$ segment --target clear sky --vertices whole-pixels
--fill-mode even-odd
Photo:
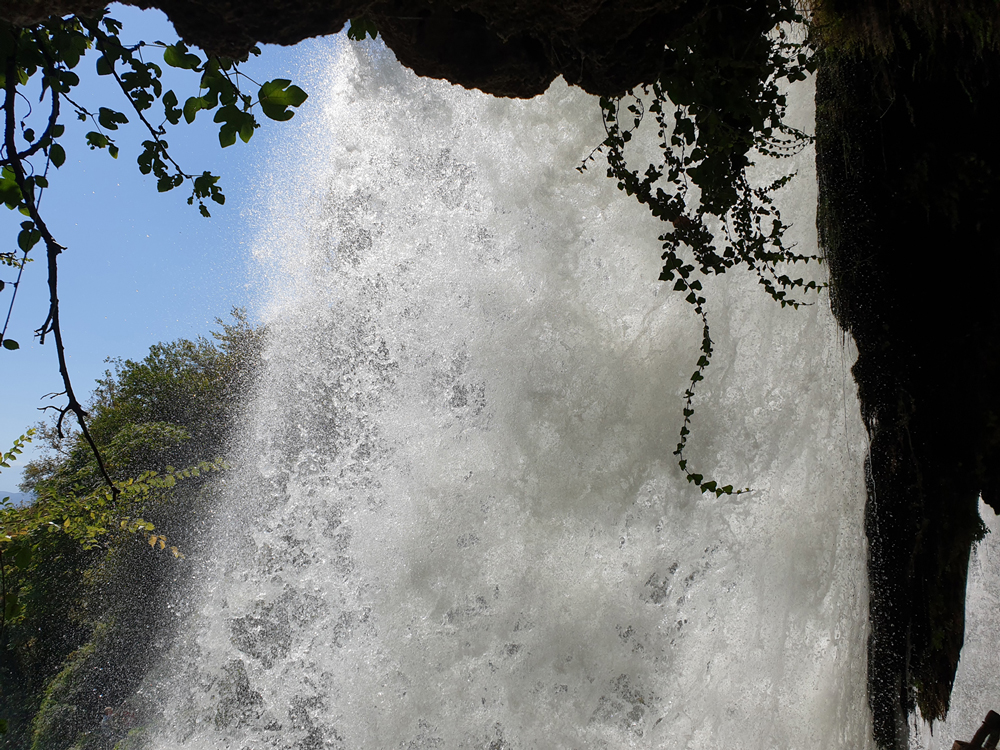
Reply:
[[[68,158],[60,170],[52,170],[40,209],[57,241],[67,247],[60,260],[60,292],[62,325],[74,387],[81,401],[106,368],[106,357],[141,359],[153,343],[208,334],[216,317],[225,317],[233,306],[254,307],[253,284],[247,272],[246,250],[254,235],[250,215],[259,177],[274,166],[267,161],[276,139],[294,136],[297,121],[317,102],[307,99],[291,122],[274,123],[259,115],[262,126],[248,144],[238,143],[224,150],[218,144],[217,127],[204,112],[191,127],[182,123],[166,135],[175,159],[191,174],[207,170],[219,176],[227,199],[225,207],[209,202],[212,218],[206,219],[187,203],[188,187],[158,194],[154,178],[140,175],[135,161],[143,135],[134,121],[118,130],[121,153],[116,161],[103,151],[90,151],[82,137],[87,128],[68,113],[64,145]],[[19,351],[0,351],[0,382],[4,383],[0,411],[0,449],[7,451],[15,438],[40,419],[45,394],[63,391],[52,341],[40,346],[32,334],[48,314],[44,247],[39,243],[32,252],[35,259],[26,269],[7,335],[21,343]],[[293,48],[268,47],[244,69],[259,82],[280,77],[299,82],[311,56],[330,42],[308,41]],[[122,21],[124,41],[176,41],[176,34],[162,13],[115,5],[110,15]],[[93,53],[75,69],[84,81],[77,90],[84,106],[107,106],[131,113],[109,78],[97,78]],[[197,92],[197,76],[162,66],[181,102]],[[0,216],[0,237],[7,247],[15,247],[20,214],[3,210]],[[0,476],[0,490],[15,490],[24,464],[34,452],[28,452]],[[5,317],[12,286],[0,292],[0,309]],[[2,268],[0,278],[13,282],[12,269]]]

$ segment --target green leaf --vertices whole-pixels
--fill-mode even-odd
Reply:
[[[119,124],[128,124],[128,119],[124,114],[105,107],[99,107],[98,121],[101,126],[109,130],[117,130]]]
[[[175,125],[179,122],[182,112],[178,107],[178,100],[176,95],[173,90],[168,90],[162,97],[162,102],[164,106],[165,117],[170,123]]]
[[[350,19],[350,26],[347,32],[348,38],[355,41],[363,41],[369,34],[374,40],[378,35],[378,29],[374,22],[364,18],[359,19]]]
[[[16,208],[21,201],[23,196],[17,184],[13,173],[8,167],[4,167],[0,176],[0,201],[6,204],[11,209]]]
[[[253,134],[255,128],[257,127],[256,122],[251,115],[249,122],[245,122],[240,128],[239,133],[241,140],[245,143],[249,142]]]
[[[2,345],[5,349],[13,351],[19,349],[19,344],[14,340],[8,338],[3,340]]]
[[[86,141],[91,149],[99,148],[103,149],[109,145],[110,141],[107,136],[96,131],[91,131],[86,134]]]
[[[270,119],[278,121],[286,121],[292,118],[294,113],[288,110],[288,107],[298,107],[309,97],[303,90],[286,79],[275,79],[262,85],[259,91],[258,100],[265,115]]]
[[[220,143],[224,148],[235,143],[236,135],[239,134],[241,139],[246,143],[252,135],[253,130],[257,125],[255,118],[249,113],[241,110],[233,104],[227,104],[219,109],[214,118],[215,123],[225,123],[220,129]]]
[[[205,109],[210,108],[209,102],[204,97],[190,97],[185,103],[183,110],[183,114],[186,121],[189,125],[193,122],[198,111]]]
[[[57,143],[53,143],[49,149],[49,155],[54,166],[58,168],[62,166],[65,162],[66,156],[65,152],[62,146]]]
[[[220,128],[219,137],[220,144],[223,149],[234,144],[236,140],[237,134],[236,128],[227,123]]]
[[[25,225],[30,225],[25,227],[19,232],[17,240],[18,245],[21,250],[26,253],[31,250],[41,237],[40,233],[34,226],[33,222],[24,222]]]
[[[113,67],[104,55],[102,55],[97,59],[96,63],[97,75],[102,76],[111,75],[113,71]]]
[[[4,611],[4,618],[9,621],[16,618],[20,611],[20,606],[16,592],[8,592],[5,596],[5,601],[6,605]]]
[[[164,51],[163,58],[165,63],[172,67],[192,70],[197,69],[201,61],[198,56],[187,52],[187,46],[180,42],[174,45],[167,46]]]

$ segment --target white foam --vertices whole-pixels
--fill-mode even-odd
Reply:
[[[162,684],[165,715],[156,748],[672,748],[866,748],[870,732],[864,674],[866,600],[862,530],[864,440],[845,346],[826,305],[782,311],[751,280],[734,273],[708,284],[716,358],[699,391],[688,459],[725,483],[753,485],[753,494],[718,499],[700,495],[681,475],[672,457],[687,380],[698,357],[701,330],[689,307],[659,281],[659,226],[595,166],[582,176],[573,170],[603,136],[597,101],[558,81],[537,100],[503,101],[411,75],[383,52],[345,44],[315,96],[326,96],[325,114],[281,169],[291,184],[270,183],[272,221],[257,245],[262,283],[268,290],[268,365],[242,451],[242,471],[223,500],[229,543],[206,569],[196,616]],[[815,182],[808,153],[801,159],[802,178],[785,199],[803,250],[814,244]]]

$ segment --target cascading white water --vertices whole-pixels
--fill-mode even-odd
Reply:
[[[1000,608],[1000,520],[990,507],[980,501],[980,514],[989,532],[974,550],[970,563],[967,591],[965,639],[957,672],[947,720],[930,727],[916,719],[909,746],[918,750],[951,750],[955,739],[969,741],[983,721],[988,711],[1000,709],[1000,689],[997,684],[1000,673],[1000,619],[996,616]]]
[[[716,357],[699,391],[688,460],[704,472],[755,491],[716,500],[686,483],[671,456],[680,424],[683,392],[698,355],[700,328],[689,307],[659,281],[658,224],[597,169],[573,171],[603,135],[597,101],[557,81],[545,96],[529,101],[499,100],[412,75],[379,49],[344,44],[314,92],[327,106],[298,153],[275,159],[288,185],[269,184],[272,222],[256,248],[268,292],[266,369],[220,515],[219,537],[227,540],[203,573],[189,624],[159,686],[164,716],[154,747],[260,749],[511,748],[866,748],[871,743],[865,684],[866,611],[861,466],[865,444],[845,344],[824,302],[794,311],[776,306],[751,280],[732,273],[707,285]],[[812,156],[800,159],[801,177],[782,199],[803,248],[814,242]]]

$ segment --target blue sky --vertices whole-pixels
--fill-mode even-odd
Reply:
[[[106,368],[106,357],[143,358],[152,343],[208,334],[216,317],[225,317],[233,306],[254,307],[252,280],[248,276],[246,252],[254,234],[248,215],[256,198],[257,179],[269,169],[268,156],[276,140],[294,135],[296,122],[318,103],[308,99],[291,122],[277,123],[265,120],[250,142],[220,149],[212,115],[203,113],[192,126],[181,124],[166,135],[175,159],[191,174],[207,170],[220,176],[227,199],[225,206],[209,203],[213,218],[206,219],[186,203],[186,186],[164,195],[156,191],[155,178],[141,176],[135,162],[142,134],[134,122],[118,130],[121,153],[116,161],[103,151],[89,151],[82,134],[91,128],[76,123],[72,113],[66,118],[67,134],[62,140],[68,157],[61,169],[50,171],[50,185],[41,202],[42,213],[57,241],[67,247],[60,260],[60,291],[62,326],[74,388],[82,400]],[[41,347],[31,334],[45,319],[48,305],[44,248],[39,242],[22,281],[7,336],[21,343],[18,352],[0,351],[0,376],[4,390],[0,412],[0,448],[7,451],[15,438],[40,419],[43,395],[63,390],[51,340]],[[244,69],[259,82],[280,77],[300,82],[311,53],[329,42],[308,41],[293,48],[268,47]],[[162,13],[115,5],[110,14],[124,23],[123,39],[174,42],[177,36]],[[80,104],[129,110],[109,79],[96,77],[92,54],[76,68],[84,82],[77,88]],[[197,91],[197,76],[163,67],[181,102]],[[4,211],[0,219],[0,237],[7,247],[14,247],[20,214]],[[27,450],[18,463],[0,475],[0,490],[16,490],[22,465],[35,453]],[[0,295],[0,309],[5,317],[12,289],[9,285]],[[12,269],[0,269],[1,279],[14,281]]]

